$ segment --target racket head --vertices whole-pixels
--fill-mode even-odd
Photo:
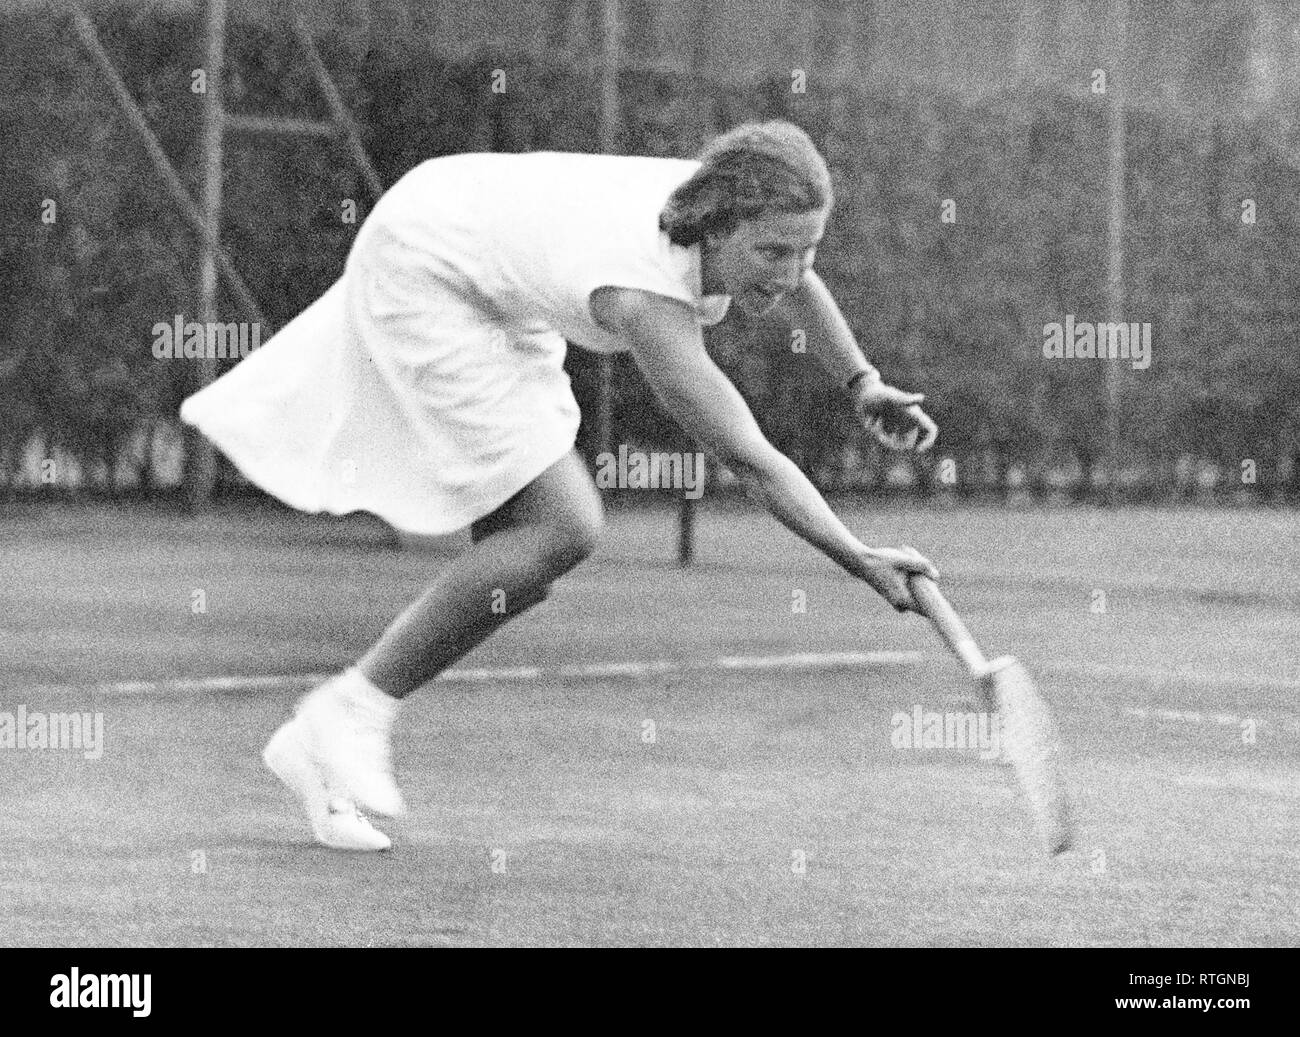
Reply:
[[[1053,715],[1026,669],[1012,657],[1004,656],[990,663],[982,681],[1001,718],[1002,753],[1012,766],[1030,807],[1038,833],[1047,852],[1055,856],[1070,848],[1074,842],[1071,804],[1060,776],[1060,741]]]

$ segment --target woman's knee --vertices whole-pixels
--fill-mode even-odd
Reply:
[[[603,528],[603,505],[585,465],[576,453],[572,451],[553,465],[519,495],[514,508],[514,519],[541,531],[540,546],[543,564],[554,577],[563,574],[590,556],[596,548]]]
[[[558,575],[570,570],[589,557],[597,548],[604,524],[602,511],[597,500],[595,506],[568,510],[556,516],[554,521],[546,523],[541,536],[541,550],[545,567]]]

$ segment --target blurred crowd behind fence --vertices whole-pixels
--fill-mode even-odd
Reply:
[[[929,458],[889,456],[854,427],[841,394],[780,320],[730,320],[709,335],[709,347],[752,404],[770,438],[826,489],[1083,499],[1107,489],[1104,366],[1114,363],[1123,498],[1300,502],[1300,408],[1298,172],[1294,142],[1296,15],[1267,3],[1132,3],[1127,64],[1107,74],[1127,78],[1123,321],[1150,325],[1151,364],[1045,357],[1044,329],[1055,322],[1107,320],[1107,106],[1113,95],[1096,90],[1110,5],[1036,3],[623,3],[617,150],[635,154],[690,156],[710,133],[752,117],[790,117],[814,135],[834,170],[838,205],[817,262],[869,356],[892,383],[925,391],[943,437]],[[194,315],[198,246],[69,27],[62,0],[9,0],[0,22],[0,497],[44,493],[174,496],[185,466],[176,408],[196,382],[194,362],[155,356],[156,326]],[[385,185],[428,157],[472,150],[600,150],[600,73],[592,57],[599,2],[462,3],[316,0],[304,4],[326,62]],[[335,279],[371,197],[342,145],[320,139],[265,137],[227,143],[222,239],[273,329],[303,309]],[[202,5],[182,0],[84,3],[168,155],[196,190],[201,171],[201,96],[191,88],[203,63]],[[237,114],[321,117],[326,109],[290,31],[263,0],[231,0],[225,104]],[[680,450],[686,443],[626,358],[614,362],[611,443]],[[590,451],[598,366],[574,349],[568,364],[585,415],[581,443]],[[251,492],[226,465],[220,493]],[[251,319],[223,292],[222,320]]]

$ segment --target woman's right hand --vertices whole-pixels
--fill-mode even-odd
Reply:
[[[933,564],[913,548],[871,548],[863,546],[849,568],[850,573],[862,579],[881,595],[899,612],[913,611],[920,613],[921,609],[914,599],[907,581],[908,576],[918,573],[937,581],[939,574]]]

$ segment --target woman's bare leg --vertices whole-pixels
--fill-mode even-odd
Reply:
[[[359,662],[359,669],[376,687],[399,699],[431,680],[506,623],[546,597],[552,582],[585,559],[593,551],[601,528],[602,508],[596,489],[578,454],[570,451],[498,510],[473,526],[474,547],[459,557],[431,584],[427,591],[398,617]]]

